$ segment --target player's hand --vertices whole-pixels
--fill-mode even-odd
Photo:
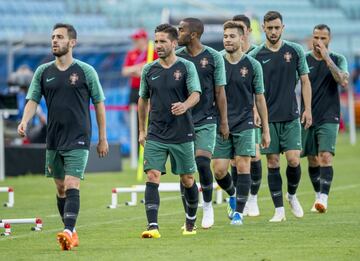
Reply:
[[[173,103],[171,107],[171,110],[172,114],[178,116],[184,114],[187,110],[188,109],[185,103],[179,102],[175,103]]]
[[[312,124],[312,116],[311,111],[305,109],[305,110],[302,115],[301,120],[301,124],[303,124],[305,129],[308,129]]]
[[[139,134],[139,140],[138,140],[140,144],[144,147],[146,139],[146,135],[147,136],[145,131],[140,131]]]
[[[263,131],[262,136],[262,137],[261,147],[264,149],[268,148],[270,145],[271,140],[269,131]]]
[[[104,140],[99,140],[97,147],[97,151],[100,158],[104,157],[108,154],[109,148],[108,143],[106,139],[102,139]]]
[[[320,53],[323,59],[325,60],[329,58],[330,58],[329,55],[328,49],[326,47],[323,42],[319,40],[318,42],[318,46],[316,47]]]
[[[220,133],[223,139],[227,140],[229,136],[229,127],[227,122],[225,123],[221,123],[220,126]]]
[[[261,128],[261,118],[257,110],[254,110],[254,123],[255,127],[260,128]]]
[[[27,127],[27,123],[25,122],[20,122],[20,124],[18,126],[17,130],[18,134],[22,137],[25,137],[26,135]]]

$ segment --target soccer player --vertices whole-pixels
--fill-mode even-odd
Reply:
[[[52,38],[52,50],[55,60],[37,67],[26,98],[27,102],[21,122],[18,127],[18,133],[22,136],[26,135],[28,122],[34,116],[38,104],[44,95],[48,110],[46,164],[45,168],[46,176],[54,179],[57,190],[57,206],[64,225],[64,231],[57,234],[57,239],[62,250],[69,250],[78,245],[78,237],[74,228],[79,213],[80,203],[80,182],[84,177],[84,173],[88,158],[91,135],[91,123],[89,107],[90,99],[94,105],[99,132],[99,141],[97,147],[97,151],[100,157],[106,156],[108,152],[108,146],[106,134],[105,106],[103,102],[105,98],[96,71],[90,65],[73,58],[72,52],[77,42],[77,33],[72,25],[59,23],[53,27]]]
[[[159,238],[158,213],[160,202],[158,189],[161,175],[166,173],[165,165],[169,154],[170,156],[172,172],[180,176],[180,180],[183,185],[187,209],[185,225],[182,235],[196,235],[195,225],[198,202],[198,188],[193,176],[196,170],[196,166],[194,154],[194,140],[195,136],[190,109],[199,101],[201,90],[199,79],[194,64],[175,55],[175,49],[177,45],[178,33],[176,28],[168,24],[161,24],[155,28],[155,48],[159,56],[157,60],[149,64],[145,65],[142,73],[138,104],[139,108],[139,141],[144,147],[144,170],[147,175],[145,194],[145,207],[148,223],[148,229],[142,233],[142,238]],[[149,98],[150,100],[150,109],[148,133],[145,132],[146,118]]]
[[[213,177],[210,165],[211,159],[214,149],[216,137],[216,108],[219,113],[219,131],[223,137],[227,138],[229,133],[227,118],[226,97],[224,87],[226,83],[224,61],[220,53],[213,49],[201,43],[201,39],[204,29],[204,25],[199,19],[193,18],[184,18],[178,26],[179,38],[178,44],[185,47],[178,49],[176,54],[194,63],[198,73],[202,90],[202,94],[200,98],[200,102],[193,108],[192,113],[196,136],[195,145],[195,157],[204,199],[202,225],[203,228],[210,228],[214,223],[214,213],[212,205]],[[183,193],[183,187],[181,187],[184,207],[186,209]]]
[[[284,153],[287,161],[287,167],[286,171],[287,181],[287,190],[286,198],[290,204],[292,212],[295,216],[299,218],[303,217],[303,210],[296,196],[296,191],[300,181],[301,171],[300,164],[301,138],[301,129],[299,117],[299,111],[296,99],[295,90],[296,84],[299,76],[301,81],[302,91],[302,95],[304,102],[304,110],[301,117],[301,122],[306,130],[312,124],[311,107],[311,88],[308,76],[309,70],[306,61],[304,52],[301,46],[292,42],[282,40],[281,37],[284,27],[282,17],[280,13],[276,11],[270,11],[265,14],[263,27],[266,37],[266,41],[249,54],[254,57],[261,63],[264,74],[265,95],[269,114],[269,122],[271,141],[269,148],[261,150],[263,154],[266,154],[268,170],[268,183],[272,199],[275,206],[275,214],[269,222],[280,222],[286,219],[283,204],[282,181],[280,173],[280,153]]]
[[[262,169],[260,152],[261,136],[261,120],[256,106],[254,106],[254,114],[255,134],[256,152],[255,156],[251,158],[251,167],[250,171],[251,175],[251,185],[249,197],[244,209],[244,215],[255,216],[259,216],[260,214],[259,208],[257,202],[257,195],[260,188],[261,181],[262,175]],[[244,28],[243,41],[241,45],[242,51],[247,54],[257,47],[257,46],[251,43],[251,32],[252,32],[250,19],[244,14],[235,15],[232,20],[241,24]],[[237,182],[237,169],[233,160],[232,161],[231,172],[234,184],[238,183]]]
[[[348,84],[349,75],[347,67],[347,62],[344,56],[328,50],[329,45],[331,38],[331,30],[326,24],[319,24],[314,27],[312,38],[313,49],[306,54],[306,58],[310,71],[309,76],[311,83],[313,97],[312,102],[313,124],[309,129],[302,131],[303,147],[302,156],[307,156],[309,165],[308,169],[310,178],[316,193],[316,199],[311,211],[323,213],[327,210],[328,195],[333,177],[333,173],[332,160],[335,153],[335,147],[337,135],[339,127],[340,111],[340,102],[339,98],[338,85],[346,88]]]
[[[241,46],[243,44],[244,28],[240,23],[233,21],[229,21],[224,24],[224,32],[223,41],[226,53],[224,55],[226,69],[227,83],[226,87],[227,109],[230,131],[229,139],[226,140],[218,134],[213,159],[214,172],[216,179],[220,187],[224,189],[230,196],[230,210],[229,217],[232,225],[241,225],[243,222],[243,212],[249,193],[251,180],[250,176],[251,156],[255,156],[255,136],[253,108],[254,106],[254,94],[255,100],[263,125],[262,146],[265,148],[269,146],[270,140],[266,104],[264,94],[263,76],[260,63],[243,52]],[[231,158],[235,158],[237,170],[237,175],[236,192],[231,176],[228,172],[229,163]]]

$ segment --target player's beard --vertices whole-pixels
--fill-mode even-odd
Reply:
[[[225,47],[225,49],[227,53],[232,54],[236,52],[240,49],[240,46],[234,46],[230,49],[226,49]]]
[[[57,52],[53,51],[53,55],[57,57],[60,57],[67,54],[69,52],[69,48],[70,44],[69,42],[65,47],[59,48],[61,47],[58,47],[58,51]]]
[[[281,34],[277,37],[279,38],[273,39],[272,39],[266,35],[267,40],[273,45],[274,45],[279,42],[279,41],[281,38]]]

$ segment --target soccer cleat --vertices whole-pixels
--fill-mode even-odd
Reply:
[[[143,238],[154,238],[156,239],[161,237],[161,236],[158,229],[150,229],[145,231],[141,234],[142,239]]]
[[[286,199],[289,203],[291,208],[291,212],[293,213],[295,217],[300,218],[302,218],[304,214],[303,210],[300,203],[297,198],[296,195],[297,194],[291,195],[288,192],[286,195]]]
[[[284,208],[282,207],[280,207],[275,209],[275,213],[273,217],[268,221],[270,222],[279,222],[286,221],[285,212]]]
[[[231,221],[235,212],[236,206],[236,198],[235,196],[231,196],[229,199],[228,208],[227,206],[228,217]]]
[[[214,212],[213,207],[211,202],[204,204],[203,209],[203,215],[202,222],[201,224],[202,228],[206,229],[211,228],[214,223]],[[196,230],[195,228],[194,230]]]
[[[79,245],[79,240],[77,232],[76,231],[72,233],[72,246],[74,247],[78,247]]]
[[[321,194],[320,198],[316,201],[315,206],[316,210],[320,213],[325,213],[327,210],[327,195],[325,194]]]
[[[310,211],[314,213],[318,213],[318,211],[315,206],[315,205],[320,198],[320,192],[316,192],[315,195],[315,201]]]
[[[68,232],[64,231],[57,234],[57,240],[60,245],[61,250],[71,250],[73,246],[72,236]]]
[[[247,204],[248,208],[248,216],[255,217],[260,215],[259,206],[258,208],[257,199],[257,195],[252,195],[250,194],[249,198],[246,204]]]
[[[243,218],[241,214],[242,213],[236,212],[235,212],[232,219],[230,223],[232,225],[236,225],[238,226],[243,224]]]
[[[190,223],[186,223],[184,229],[182,233],[182,235],[186,236],[189,235],[196,235],[197,231],[196,233],[195,225]]]
[[[185,222],[184,224],[181,228],[181,230],[184,230],[186,225]],[[197,228],[196,223],[193,228],[195,231]]]

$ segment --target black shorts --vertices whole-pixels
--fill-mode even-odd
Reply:
[[[136,104],[138,103],[139,95],[139,89],[135,88],[131,88],[129,100],[129,104]]]

